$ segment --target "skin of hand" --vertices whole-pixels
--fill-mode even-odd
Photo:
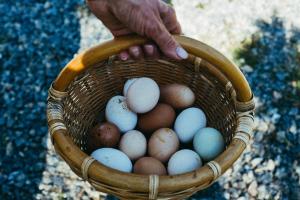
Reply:
[[[126,51],[121,52],[118,57],[122,60],[126,60],[130,58],[138,59],[145,56],[154,58],[159,57],[160,51],[166,56],[177,60],[186,59],[188,56],[187,52],[175,41],[171,34],[181,34],[181,28],[179,23],[178,23],[174,9],[167,4],[160,0],[86,0],[89,7],[96,17],[100,19],[103,23],[111,32],[116,37],[136,33],[140,35],[145,36],[153,40],[156,43],[151,43],[140,46],[132,46]]]

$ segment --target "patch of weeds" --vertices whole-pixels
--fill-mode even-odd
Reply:
[[[233,53],[234,59],[242,65],[243,64],[246,64],[250,66],[254,67],[259,64],[259,63],[262,58],[266,53],[266,46],[262,45],[259,41],[259,40],[261,36],[259,33],[256,33],[251,36],[252,37],[247,38],[243,41],[242,42],[241,47],[237,48]],[[242,63],[241,62],[242,59]]]
[[[201,3],[198,3],[196,6],[196,8],[201,9],[201,10],[205,8],[205,4]]]

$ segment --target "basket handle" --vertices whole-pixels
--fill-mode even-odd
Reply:
[[[61,91],[65,91],[68,86],[77,75],[81,73],[85,70],[90,66],[108,58],[108,57],[128,48],[134,45],[140,45],[145,43],[150,40],[143,37],[135,35],[128,36],[122,36],[93,47],[82,53],[74,57],[64,68],[60,73],[56,79],[53,86],[56,90]],[[246,79],[242,73],[237,66],[219,52],[213,48],[199,41],[183,36],[174,35],[175,40],[186,50],[191,54],[206,60],[219,69],[228,79],[232,84],[236,91],[238,101],[243,102],[249,102],[252,98],[252,93],[249,85]]]

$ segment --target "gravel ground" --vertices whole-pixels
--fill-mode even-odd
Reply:
[[[230,169],[209,189],[195,195],[190,199],[300,199],[300,101],[300,56],[300,12],[300,0],[279,1],[241,0],[187,1],[175,0],[172,2],[186,35],[206,42],[237,62],[247,77],[255,94],[257,106],[254,137],[246,151],[234,166]],[[1,137],[0,150],[0,199],[103,199],[104,195],[90,188],[88,183],[79,180],[63,161],[54,153],[47,134],[45,114],[45,102],[47,95],[47,89],[61,68],[76,53],[104,40],[111,38],[110,34],[97,19],[88,12],[82,1],[68,0],[39,1],[27,0],[25,1],[0,1],[1,26],[0,35],[0,124]]]

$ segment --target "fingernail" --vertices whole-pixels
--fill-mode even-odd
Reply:
[[[120,56],[121,60],[125,61],[129,58],[128,57],[126,54],[122,54],[121,52]]]
[[[140,55],[139,48],[135,47],[133,49],[132,47],[132,52],[135,57],[138,57]]]
[[[154,47],[151,45],[145,45],[145,48],[147,52],[148,53],[152,55],[154,52]]]
[[[183,59],[187,59],[188,57],[188,53],[181,47],[177,47],[176,50],[177,55],[181,58]]]

